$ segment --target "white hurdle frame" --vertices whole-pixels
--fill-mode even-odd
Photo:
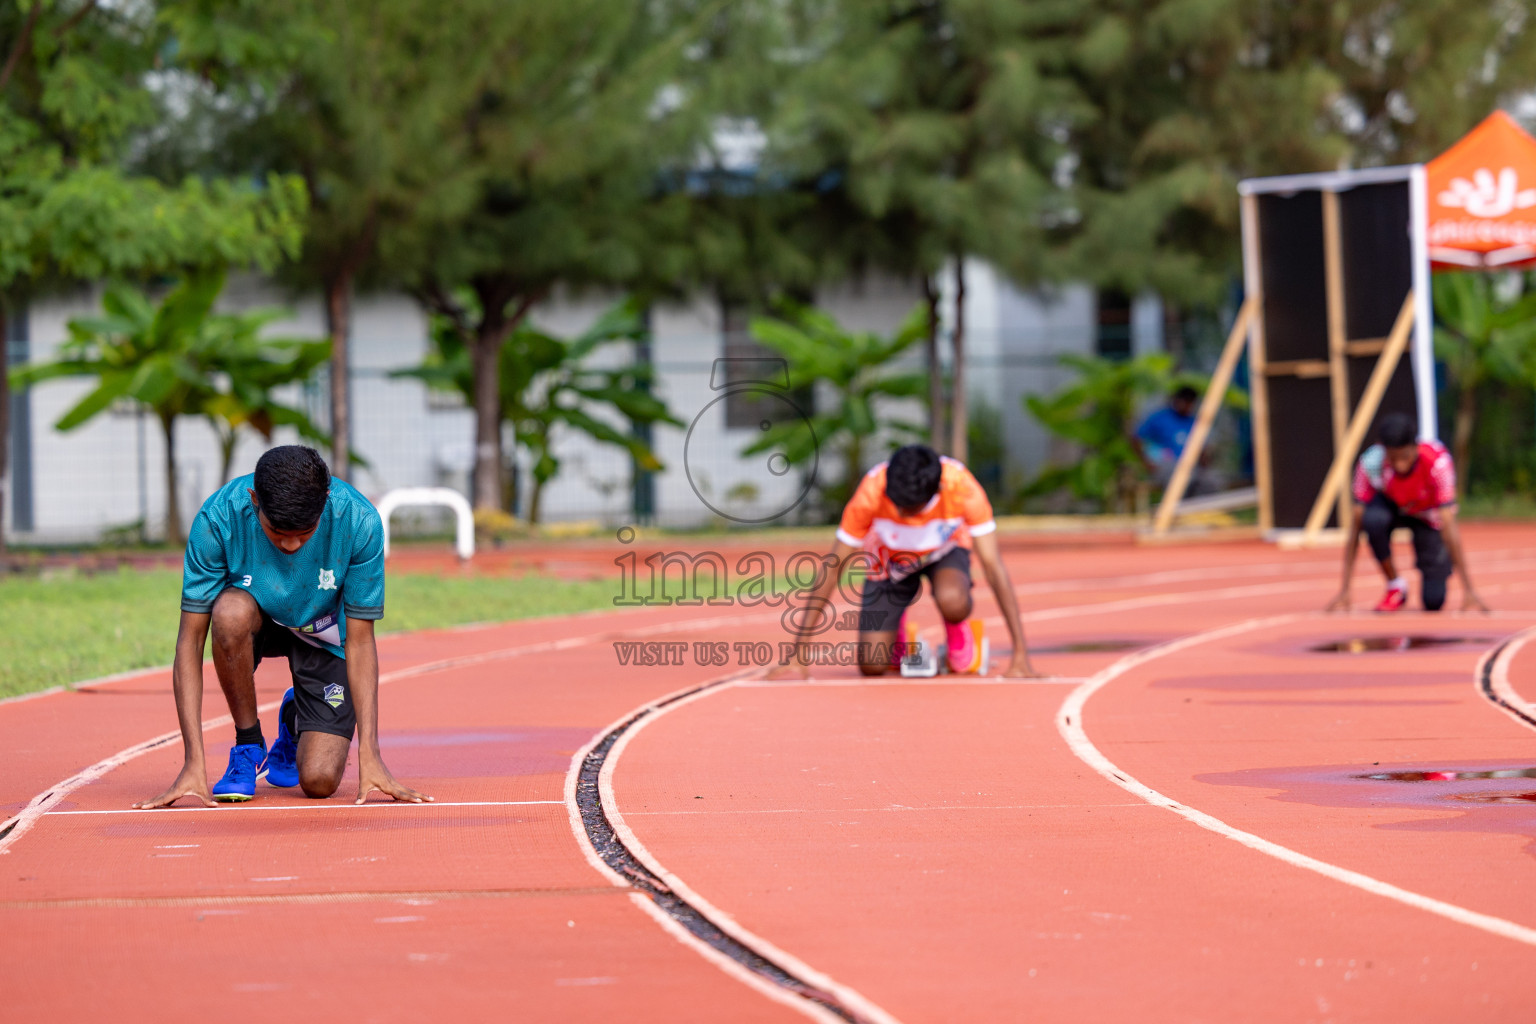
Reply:
[[[383,524],[383,553],[387,557],[390,550],[390,521],[392,513],[399,508],[409,506],[444,506],[452,508],[457,516],[455,548],[459,558],[466,561],[472,558],[475,546],[473,514],[469,503],[462,494],[449,488],[430,487],[426,488],[400,488],[387,492],[376,505]]]

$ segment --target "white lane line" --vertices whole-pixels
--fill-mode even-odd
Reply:
[[[391,801],[379,800],[361,804],[347,802],[304,804],[274,804],[242,803],[236,808],[212,808],[196,806],[182,806],[156,809],[150,812],[134,808],[49,811],[45,816],[98,815],[156,815],[161,812],[244,813],[283,811],[326,811],[361,810],[375,808],[501,807],[563,805],[563,800],[425,802],[418,804],[407,801]]]
[[[1179,639],[1124,658],[1092,677],[1069,695],[1057,714],[1057,729],[1075,755],[1109,781],[1154,806],[1167,809],[1198,826],[1291,865],[1462,924],[1530,945],[1536,945],[1536,929],[1411,891],[1364,874],[1307,855],[1232,826],[1208,814],[1182,804],[1136,780],[1104,756],[1086,735],[1083,718],[1084,705],[1096,692],[1123,674],[1148,662],[1191,647],[1305,618],[1299,614],[1241,622]]]

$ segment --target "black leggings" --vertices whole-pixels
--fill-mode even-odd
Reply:
[[[1416,564],[1421,574],[1423,604],[1427,611],[1438,611],[1443,607],[1446,597],[1447,583],[1452,571],[1451,561],[1440,531],[1421,518],[1403,514],[1391,500],[1379,493],[1364,507],[1361,524],[1375,558],[1383,562],[1389,559],[1392,532],[1398,528],[1408,528],[1412,533]]]

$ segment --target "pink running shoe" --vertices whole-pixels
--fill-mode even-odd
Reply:
[[[1379,613],[1399,611],[1406,603],[1407,595],[1407,587],[1389,587],[1383,597],[1374,610]]]
[[[948,665],[951,672],[958,674],[972,674],[980,671],[983,651],[983,626],[977,618],[958,623],[945,623]]]

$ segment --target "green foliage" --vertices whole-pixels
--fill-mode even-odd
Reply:
[[[1536,387],[1536,291],[1527,291],[1527,275],[1520,274],[1498,275],[1474,272],[1441,272],[1433,277],[1434,308],[1438,322],[1435,331],[1435,354],[1445,365],[1457,398],[1454,423],[1453,454],[1464,491],[1471,479],[1473,442],[1476,435],[1480,396],[1485,398],[1501,384],[1526,393]],[[1489,411],[1496,415],[1501,411],[1497,406]]]
[[[102,299],[103,316],[72,319],[57,361],[22,367],[12,375],[22,387],[64,377],[94,377],[97,385],[59,419],[55,428],[66,431],[79,427],[120,401],[129,400],[151,409],[165,433],[167,461],[168,538],[182,539],[173,430],[180,416],[208,416],[224,441],[226,479],[238,428],[246,425],[269,438],[276,425],[291,425],[309,439],[325,438],[300,410],[285,406],[272,395],[275,388],[304,380],[328,357],[328,342],[262,339],[259,332],[277,313],[215,314],[212,308],[224,285],[224,273],[212,271],[189,275],[154,305],[141,290],[119,283],[108,287]]]
[[[879,437],[917,439],[923,427],[892,417],[885,409],[893,400],[921,398],[927,391],[925,374],[894,370],[890,364],[926,336],[927,310],[919,306],[896,333],[889,337],[846,329],[831,316],[814,308],[785,305],[778,318],[755,318],[750,325],[753,338],[786,358],[791,390],[834,395],[829,409],[816,402],[808,419],[794,418],[773,425],[742,452],[744,456],[770,451],[781,452],[791,465],[803,465],[817,458],[819,448],[839,451],[844,477],[838,485],[824,489],[835,506],[850,498],[865,470],[866,446]]]
[[[1139,413],[1150,398],[1161,397],[1186,384],[1200,388],[1206,381],[1197,375],[1175,372],[1170,356],[1158,352],[1123,361],[1070,355],[1061,357],[1061,364],[1078,372],[1078,379],[1050,397],[1026,396],[1024,403],[1029,412],[1053,434],[1078,446],[1082,456],[1071,465],[1049,467],[1026,488],[1026,495],[1044,495],[1066,488],[1077,498],[1094,502],[1104,511],[1132,511],[1136,488],[1145,475],[1142,459],[1132,441]]]
[[[564,340],[522,322],[513,330],[499,352],[499,420],[512,426],[517,443],[529,453],[533,483],[528,512],[529,523],[539,522],[541,490],[560,471],[560,461],[552,449],[560,431],[569,430],[626,450],[643,470],[658,471],[664,468],[647,443],[610,421],[620,417],[629,424],[682,423],[649,390],[652,379],[650,366],[635,363],[612,368],[588,366],[589,356],[608,345],[641,341],[648,332],[639,302],[630,299],[611,308],[578,337]],[[476,381],[471,350],[474,335],[465,327],[466,319],[439,315],[432,318],[432,351],[426,364],[394,374],[424,380],[429,386],[458,392],[474,402]],[[480,315],[473,293],[461,294],[465,318],[474,319]]]
[[[176,4],[66,4],[41,1],[0,10],[0,39],[6,40],[5,77],[0,82],[0,290],[33,289],[59,281],[174,273],[191,269],[245,264],[269,270],[298,253],[308,197],[299,178],[245,173],[229,179],[167,181],[127,171],[127,154],[158,126],[159,111],[151,83],[169,81],[181,73],[162,12]]]

